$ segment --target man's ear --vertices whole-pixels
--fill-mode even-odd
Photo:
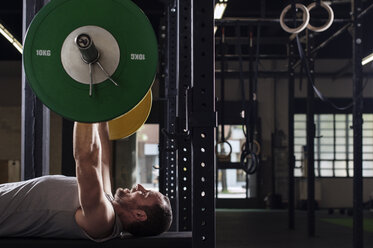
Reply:
[[[138,209],[134,210],[132,210],[132,214],[133,216],[136,220],[137,221],[143,221],[147,220],[147,215],[145,211]]]

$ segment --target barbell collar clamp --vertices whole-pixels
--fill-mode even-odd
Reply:
[[[103,67],[99,61],[96,61],[97,64],[103,72],[107,77],[115,86],[119,86],[118,83],[117,83],[113,80],[109,74]]]
[[[81,54],[82,59],[85,63],[89,64],[97,62],[100,56],[98,51],[92,39],[89,35],[85,33],[81,33],[75,38],[75,42]]]
[[[109,74],[104,68],[99,61],[100,55],[92,39],[89,35],[85,33],[81,33],[75,38],[75,42],[81,54],[81,57],[84,62],[89,65],[90,82],[89,86],[89,96],[92,96],[93,80],[92,69],[92,65],[96,63],[109,80],[116,86],[118,86],[118,84],[113,80]]]

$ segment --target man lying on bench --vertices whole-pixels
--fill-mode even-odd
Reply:
[[[74,128],[74,156],[76,163],[76,178],[57,175],[53,176],[45,176],[21,182],[0,184],[0,237],[39,237],[44,238],[91,239],[98,242],[105,241],[119,236],[123,231],[128,232],[136,236],[146,236],[157,235],[168,230],[172,219],[172,214],[169,199],[161,193],[145,189],[139,184],[130,189],[118,188],[113,197],[111,189],[110,164],[110,147],[107,123],[97,123],[93,124],[75,123]]]

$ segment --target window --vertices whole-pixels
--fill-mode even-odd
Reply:
[[[315,142],[314,146],[315,176],[320,177],[353,177],[353,141],[352,114],[318,114],[314,116],[316,127]],[[295,176],[305,176],[306,170],[305,162],[306,146],[306,114],[294,114],[294,150],[296,161],[294,173]],[[373,114],[364,114],[363,117],[363,177],[369,177],[373,176]]]
[[[144,124],[137,132],[137,147],[138,151],[137,156],[138,163],[137,176],[137,183],[142,184],[145,188],[155,190],[157,191],[159,187],[159,156],[159,150],[158,146],[159,142],[159,124]]]
[[[251,192],[251,188],[247,187],[247,182],[246,173],[241,169],[231,169],[227,168],[225,169],[219,169],[217,177],[217,194],[218,198],[243,198],[252,197],[253,193]],[[243,146],[246,142],[246,138],[244,134],[242,125],[225,125],[225,136],[226,142],[224,143],[218,142],[217,149],[217,154],[223,155],[227,155],[227,153],[231,152],[230,156],[227,156],[227,162],[235,163],[239,163]],[[218,136],[220,142],[221,139],[221,129],[219,126],[219,130]],[[217,162],[220,159],[219,156]]]

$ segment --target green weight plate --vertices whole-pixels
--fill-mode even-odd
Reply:
[[[145,14],[133,3],[129,0],[52,0],[36,15],[29,28],[24,43],[23,60],[26,77],[31,87],[37,96],[47,107],[66,118],[81,122],[97,122],[110,120],[128,112],[142,100],[151,87],[157,70],[158,54],[157,40],[153,29]],[[67,38],[73,31],[86,26],[91,27],[98,27],[109,32],[116,41],[119,48],[119,61],[110,77],[120,85],[116,87],[111,81],[105,78],[102,82],[93,85],[92,96],[89,96],[89,84],[79,82],[68,74],[61,61],[62,46]],[[103,53],[99,59],[110,61],[107,54]],[[98,50],[102,49],[96,44]]]

